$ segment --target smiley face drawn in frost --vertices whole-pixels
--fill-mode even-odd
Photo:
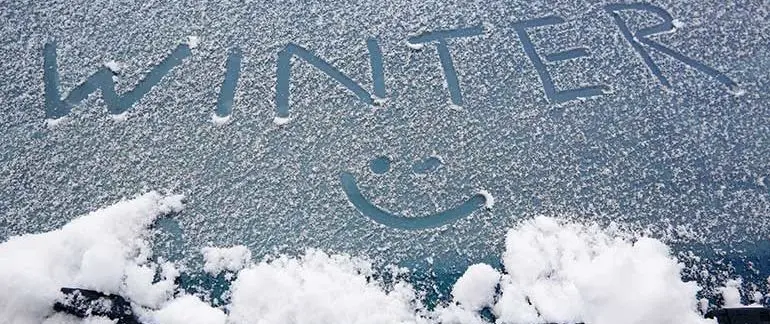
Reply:
[[[463,202],[456,206],[430,215],[419,217],[407,217],[394,214],[370,202],[362,193],[356,182],[355,177],[350,173],[341,171],[341,180],[342,188],[348,199],[359,212],[377,223],[393,228],[409,230],[417,230],[438,227],[452,222],[469,215],[481,208],[492,208],[493,198],[487,191],[482,190]],[[415,173],[424,174],[436,170],[442,163],[438,157],[430,157],[420,163],[415,164],[412,169]],[[387,157],[378,157],[369,162],[370,170],[376,174],[384,174],[389,171],[391,162]]]

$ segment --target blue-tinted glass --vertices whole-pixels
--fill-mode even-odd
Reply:
[[[101,3],[96,11],[91,1],[3,2],[0,47],[0,99],[0,241],[17,234],[56,229],[81,214],[150,189],[167,190],[187,196],[187,209],[159,224],[158,255],[184,263],[199,263],[201,246],[246,244],[257,258],[276,252],[297,253],[309,247],[370,256],[380,266],[392,263],[413,267],[417,278],[433,270],[449,283],[470,264],[485,261],[498,266],[506,231],[522,219],[555,214],[603,224],[618,223],[665,240],[690,268],[684,273],[707,287],[716,283],[697,270],[704,269],[721,280],[739,274],[747,282],[765,285],[769,274],[767,240],[770,230],[770,72],[768,4],[761,1],[671,1],[631,5],[605,1],[375,1],[351,3],[318,1],[207,2]]]

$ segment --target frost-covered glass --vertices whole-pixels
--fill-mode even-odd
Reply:
[[[17,234],[55,229],[84,213],[151,189],[186,195],[186,209],[158,223],[160,255],[184,262],[200,257],[201,247],[245,244],[256,258],[275,252],[295,253],[311,248],[370,256],[377,263],[462,272],[471,263],[485,261],[497,265],[507,230],[520,220],[545,215],[620,224],[667,241],[690,267],[686,274],[708,286],[713,277],[730,277],[718,271],[703,274],[702,269],[730,269],[761,285],[767,277],[770,224],[770,77],[770,7],[762,1],[661,1],[633,4],[598,1],[385,1],[245,1],[175,1],[137,2],[77,1],[3,2],[0,47],[0,241]]]

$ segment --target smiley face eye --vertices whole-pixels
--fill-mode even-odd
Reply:
[[[389,171],[390,166],[391,162],[389,158],[382,156],[378,157],[377,157],[371,161],[370,160],[369,166],[372,172],[376,174],[383,174]]]

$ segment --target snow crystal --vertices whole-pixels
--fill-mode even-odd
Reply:
[[[116,74],[118,74],[125,68],[125,64],[115,61],[109,61],[104,63],[104,66],[112,72]]]
[[[45,124],[48,129],[54,129],[63,125],[71,121],[71,118],[64,116],[65,117],[54,118],[56,119],[49,118],[45,120]]]
[[[204,271],[211,274],[216,275],[224,271],[237,272],[249,265],[251,261],[251,251],[245,246],[239,245],[228,248],[204,247],[201,251],[203,255],[205,263],[203,267]]]
[[[200,37],[192,35],[190,36],[188,36],[186,42],[190,49],[194,49],[198,47],[200,44]]]
[[[385,105],[387,103],[388,99],[389,98],[383,98],[376,96],[372,95],[371,98],[374,106],[380,107]]]
[[[231,115],[224,116],[220,116],[213,112],[212,117],[212,123],[216,126],[222,126],[226,125],[230,122],[231,118]]]
[[[495,201],[494,198],[489,191],[483,189],[478,191],[478,194],[482,195],[485,199],[485,203],[484,204],[485,208],[489,209],[493,209]]]
[[[129,115],[129,111],[125,111],[119,114],[111,114],[110,116],[114,122],[123,122],[127,120]]]
[[[291,118],[287,117],[274,117],[273,121],[274,123],[275,124],[281,126],[279,125],[284,125],[291,121]]]
[[[447,107],[448,107],[449,110],[460,112],[465,111],[465,109],[463,106],[452,103],[449,103]]]
[[[413,43],[406,41],[408,47],[413,50],[418,51],[424,48],[424,44],[422,43]]]

